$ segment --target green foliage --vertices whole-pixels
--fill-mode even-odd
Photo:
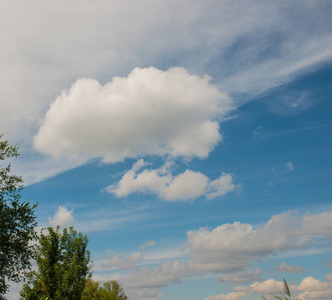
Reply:
[[[108,281],[103,284],[103,286],[100,286],[99,282],[89,279],[85,287],[84,291],[82,295],[82,300],[127,300],[128,298],[125,294],[122,287],[121,286],[117,281]]]
[[[39,238],[39,244],[36,250],[35,257],[38,267],[38,272],[30,272],[29,284],[25,284],[20,294],[22,299],[32,300],[33,299],[40,299],[44,300],[48,297],[53,300],[80,300],[86,283],[90,275],[89,269],[90,253],[87,249],[88,240],[87,237],[70,227],[69,230],[65,228],[61,234],[59,226],[55,229],[49,226],[47,234],[43,234],[44,228]]]
[[[22,280],[31,266],[30,261],[33,254],[34,248],[31,242],[36,239],[36,235],[34,229],[37,225],[36,218],[34,214],[34,210],[36,206],[29,203],[20,201],[22,188],[22,178],[11,174],[11,163],[4,167],[0,165],[0,299],[5,299],[3,296],[9,288],[8,281],[18,282]],[[8,159],[16,158],[18,155],[18,148],[9,144],[7,140],[1,140],[3,134],[0,134],[0,163]]]
[[[276,295],[273,295],[273,297],[279,300],[292,300],[291,295],[290,289],[287,283],[285,277],[283,280],[284,282],[283,291],[279,293],[281,294],[280,296]],[[262,299],[264,300],[268,300],[263,296]],[[296,299],[299,300],[301,299]]]

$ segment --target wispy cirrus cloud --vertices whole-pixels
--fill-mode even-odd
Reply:
[[[312,70],[330,62],[332,55],[332,44],[329,0],[312,3],[300,1],[285,2],[265,1],[253,1],[249,7],[240,1],[185,1],[181,2],[164,0],[152,4],[132,2],[128,6],[117,0],[112,2],[100,1],[96,5],[84,0],[78,9],[73,3],[34,5],[7,3],[7,13],[1,19],[5,46],[0,49],[1,57],[5,57],[0,77],[4,87],[1,91],[3,98],[12,100],[0,102],[0,126],[8,138],[18,141],[33,163],[21,161],[21,170],[26,173],[29,182],[36,182],[78,164],[66,162],[59,167],[60,162],[36,155],[32,146],[32,138],[41,126],[46,112],[58,93],[64,88],[68,88],[78,78],[94,78],[103,83],[115,76],[126,76],[136,67],[154,66],[163,70],[176,66],[183,66],[191,74],[209,74],[220,90],[227,94],[257,94],[265,92],[271,88],[290,81],[298,75]],[[81,129],[69,126],[68,134],[62,133],[64,117],[58,116],[60,136],[65,135],[53,149],[48,149],[40,137],[36,143],[37,148],[44,153],[55,155],[66,152],[73,159],[83,158],[78,163],[85,162],[87,158],[95,155],[103,157],[110,161],[117,160],[124,156],[135,156],[139,153],[146,153],[145,147],[134,149],[130,146],[137,146],[133,140],[125,155],[117,151],[111,155],[105,150],[110,141],[105,141],[101,144],[98,137],[105,128],[88,127],[87,132],[95,131],[96,135],[86,134],[84,142],[72,132]],[[213,141],[217,142],[219,135],[213,134],[207,137],[202,146],[194,149],[192,154],[203,156],[213,148]],[[181,155],[191,147],[195,132],[187,132],[187,146],[174,142],[167,151]],[[101,99],[96,94],[83,104],[92,106]],[[209,124],[210,128],[201,128],[201,134],[207,130],[214,134],[219,124]],[[74,121],[84,126],[77,118],[76,114],[83,111],[79,108],[72,112]],[[305,99],[300,97],[293,105],[302,105]],[[96,80],[91,80],[88,85],[102,86]],[[152,146],[148,131],[143,135]],[[240,102],[252,100],[250,96],[241,98]],[[88,84],[87,80],[81,79],[76,84]],[[122,146],[127,142],[117,139],[117,144]],[[114,125],[114,130],[120,132],[119,123]],[[115,117],[106,109],[109,119]],[[104,127],[109,127],[111,122],[107,119]],[[85,150],[79,149],[79,145],[86,146]],[[148,152],[161,152],[151,148]],[[157,126],[151,121],[151,128]],[[39,168],[33,168],[38,162]]]

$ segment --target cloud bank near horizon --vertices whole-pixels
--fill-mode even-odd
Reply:
[[[259,262],[266,259],[278,261],[285,254],[290,253],[294,250],[301,251],[317,246],[322,247],[329,242],[332,232],[331,224],[332,212],[326,211],[319,214],[308,214],[300,215],[292,210],[271,217],[267,222],[257,226],[239,222],[222,224],[215,228],[210,229],[203,227],[197,230],[187,231],[187,241],[181,246],[187,250],[185,257],[171,256],[156,265],[155,259],[150,259],[144,255],[145,247],[141,247],[143,252],[134,252],[125,256],[115,252],[108,252],[108,258],[104,261],[99,262],[100,270],[109,269],[127,271],[118,278],[132,295],[143,294],[159,295],[158,289],[175,283],[179,283],[185,278],[189,279],[203,276],[213,273],[217,276],[223,276],[218,280],[232,285],[247,284],[252,283],[250,286],[235,286],[230,294],[223,294],[206,298],[210,300],[229,299],[240,299],[246,296],[256,294],[269,294],[272,288],[282,287],[282,284],[272,279],[265,280],[262,270],[255,265]],[[309,277],[304,278],[298,286],[292,286],[292,289],[304,299],[320,299],[322,295],[326,296],[331,289],[332,275],[328,274],[325,282]],[[300,266],[290,265],[282,262],[272,270],[283,273],[288,272],[297,273],[306,271]],[[64,207],[60,207],[51,220],[60,219],[58,220],[68,219],[69,213],[74,220],[73,212]],[[75,223],[80,224],[80,218],[75,215]],[[310,219],[310,229],[304,224]],[[87,220],[88,224],[94,220]],[[150,244],[156,244],[150,240]],[[158,253],[161,249],[155,249]],[[149,250],[150,256],[153,251]]]

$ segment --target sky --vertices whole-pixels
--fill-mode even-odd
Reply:
[[[212,0],[176,0],[17,1],[1,0],[0,131],[10,143],[19,145],[21,155],[13,164],[13,173],[23,176],[25,187],[21,195],[24,201],[37,203],[38,229],[49,226],[74,227],[88,236],[92,260],[93,280],[118,280],[131,300],[256,300],[263,295],[268,299],[282,289],[282,281],[285,277],[294,296],[306,300],[330,299],[332,294],[332,138],[332,40],[332,1]],[[17,299],[21,285],[13,284],[7,299]]]

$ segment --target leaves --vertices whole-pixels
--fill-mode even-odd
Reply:
[[[110,281],[106,281],[101,287],[98,281],[94,281],[90,279],[87,283],[84,290],[82,297],[82,300],[98,300],[96,299],[103,300],[127,300],[128,298],[125,294],[122,287],[118,282],[114,280]]]
[[[43,228],[39,240],[39,244],[37,247],[35,257],[38,267],[38,272],[31,273],[30,285],[26,284],[21,292],[21,299],[31,300],[46,296],[54,300],[80,300],[81,296],[88,278],[90,277],[89,267],[90,257],[90,253],[87,249],[88,240],[86,236],[78,232],[71,227],[69,229],[65,228],[61,234],[59,226],[56,229],[49,227]],[[46,229],[47,233],[43,234]]]
[[[24,276],[31,266],[30,260],[34,251],[34,247],[31,242],[37,238],[34,229],[37,224],[36,218],[34,214],[34,210],[37,205],[31,205],[30,203],[20,201],[21,197],[20,193],[23,187],[22,182],[22,178],[11,174],[11,166],[10,163],[6,166],[0,166],[0,300],[9,288],[8,281],[18,282],[24,278]],[[11,146],[8,141],[1,140],[3,135],[0,133],[0,164],[6,159],[16,158],[19,155],[17,146]]]

